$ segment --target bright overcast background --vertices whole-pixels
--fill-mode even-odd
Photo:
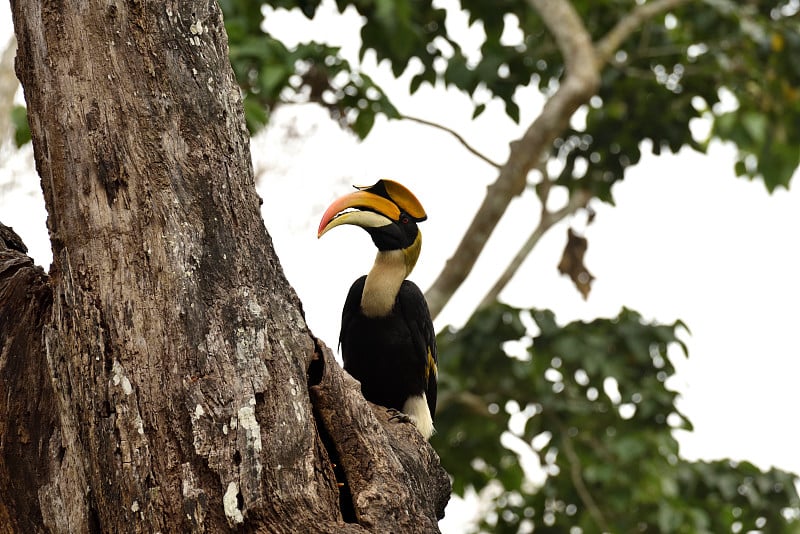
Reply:
[[[800,325],[800,255],[795,237],[800,226],[800,192],[781,190],[769,195],[762,183],[735,178],[733,147],[713,142],[707,156],[686,150],[676,155],[645,156],[613,190],[617,206],[593,203],[597,216],[588,228],[584,215],[559,224],[542,240],[501,297],[513,305],[553,308],[560,322],[615,316],[623,305],[641,312],[646,319],[667,323],[681,318],[692,331],[683,333],[690,359],[674,358],[678,376],[670,385],[681,393],[679,406],[694,425],[694,431],[677,435],[684,458],[748,460],[765,469],[773,466],[800,474],[800,433],[797,426],[797,409],[800,404],[800,357],[797,340]],[[334,349],[337,344],[340,309],[351,281],[369,269],[375,252],[368,235],[356,228],[338,229],[317,242],[315,229],[328,202],[349,191],[350,184],[370,184],[382,176],[400,181],[417,194],[430,217],[422,226],[423,252],[412,278],[424,289],[432,283],[462,236],[497,171],[470,154],[446,133],[413,123],[378,121],[371,135],[361,143],[332,123],[321,109],[296,104],[278,109],[268,130],[253,138],[252,149],[265,220],[288,278],[300,295],[311,329]],[[438,122],[459,132],[483,153],[500,162],[506,158],[509,142],[517,138],[538,112],[543,101],[533,89],[517,93],[522,122],[518,126],[504,116],[501,103],[491,102],[480,119],[471,122],[472,107],[466,95],[425,85],[413,97],[406,94],[407,81],[394,83],[387,64],[377,65],[370,52],[363,69],[382,86],[402,113]],[[37,263],[48,266],[51,258],[45,223],[46,216],[29,146],[17,151],[0,153],[0,221],[19,232]],[[438,319],[437,327],[462,324],[537,223],[539,207],[533,194],[514,201],[467,281]],[[357,63],[359,17],[352,11],[339,18],[328,0],[313,21],[282,11],[265,11],[267,30],[290,45],[314,39],[338,46],[353,64]],[[570,223],[590,240],[585,263],[596,279],[588,300],[582,300],[574,286],[555,271]],[[478,50],[483,34],[481,27],[467,28],[465,17],[451,22],[464,47]],[[12,33],[7,2],[2,4],[0,44]],[[697,135],[704,135],[709,125],[697,122]],[[511,44],[517,36],[510,30],[504,38]]]

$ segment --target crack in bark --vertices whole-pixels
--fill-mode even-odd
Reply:
[[[320,441],[328,457],[330,468],[334,472],[335,485],[338,495],[338,505],[342,520],[346,523],[358,523],[358,520],[353,502],[353,498],[341,460],[336,450],[335,442],[325,426],[324,420],[315,408],[314,414]]]
[[[314,343],[314,357],[309,365],[308,372],[308,383],[309,399],[311,403],[319,439],[328,457],[330,465],[335,477],[335,486],[337,490],[339,499],[339,510],[343,521],[347,523],[357,523],[357,518],[352,496],[342,464],[334,442],[311,392],[313,388],[321,383],[325,369],[325,364],[322,343],[318,338],[312,336]],[[330,476],[329,471],[325,474]]]
[[[359,383],[344,371],[334,359],[329,349],[320,343],[318,344],[321,372],[320,380],[309,387],[312,403],[319,416],[320,424],[330,436],[351,494],[355,517],[359,525],[372,531],[438,532],[437,520],[444,516],[444,508],[450,496],[450,481],[433,450],[413,425],[398,424],[389,420],[384,408],[367,402],[362,396]],[[312,368],[312,373],[316,375],[319,371]],[[404,514],[396,514],[400,510],[406,510]]]

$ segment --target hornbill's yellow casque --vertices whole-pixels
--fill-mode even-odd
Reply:
[[[325,212],[319,226],[318,237],[335,227],[345,224],[359,225],[369,233],[378,250],[376,260],[369,274],[358,278],[351,286],[343,308],[340,343],[345,370],[361,382],[362,393],[367,400],[393,410],[398,419],[412,421],[427,440],[432,435],[437,389],[437,355],[434,330],[428,306],[418,286],[406,279],[417,261],[421,247],[421,235],[416,224],[427,219],[424,209],[414,195],[399,183],[384,179],[369,187],[356,187],[357,191],[336,200]]]

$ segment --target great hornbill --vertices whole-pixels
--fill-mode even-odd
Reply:
[[[360,382],[363,395],[369,401],[388,408],[395,418],[412,422],[427,440],[432,434],[437,392],[437,353],[434,328],[426,301],[417,285],[406,279],[415,265],[421,249],[421,236],[416,223],[426,220],[427,215],[416,197],[402,185],[390,180],[383,179],[368,187],[356,187],[357,191],[339,198],[328,207],[320,222],[318,237],[335,227],[345,224],[360,226],[368,232],[379,251],[369,274],[360,277],[351,286],[344,305],[339,339],[345,370]]]

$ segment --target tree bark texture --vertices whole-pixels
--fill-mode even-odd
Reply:
[[[285,278],[260,215],[239,93],[227,57],[227,41],[219,8],[214,1],[11,1],[19,48],[16,69],[25,91],[37,167],[47,206],[53,261],[48,277],[14,246],[0,245],[0,532],[221,532],[231,530],[285,532],[435,531],[449,494],[449,482],[430,446],[406,425],[387,424],[382,410],[371,411],[356,387],[307,328],[300,303]]]

